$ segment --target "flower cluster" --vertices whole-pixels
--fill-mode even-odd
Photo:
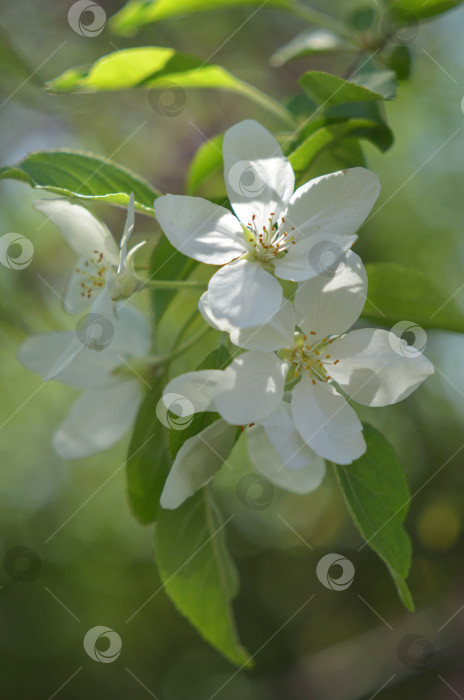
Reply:
[[[176,457],[162,494],[161,506],[173,509],[212,479],[232,450],[239,425],[246,434],[250,457],[255,469],[279,486],[299,493],[316,489],[324,476],[326,460],[347,466],[366,451],[361,423],[350,401],[370,407],[391,405],[409,396],[434,369],[420,351],[413,351],[388,330],[365,328],[359,320],[366,302],[368,281],[361,259],[351,249],[380,192],[379,179],[369,170],[358,167],[315,178],[295,190],[295,175],[277,140],[257,122],[245,120],[226,131],[223,147],[225,180],[232,211],[200,197],[165,195],[155,201],[155,213],[164,234],[176,249],[199,262],[218,266],[199,302],[199,310],[207,325],[227,335],[236,351],[228,367],[189,372],[173,378],[164,389],[164,409],[181,416],[209,411],[220,415],[203,430],[185,440]],[[54,437],[54,445],[61,456],[71,459],[87,456],[114,443],[132,425],[143,393],[138,380],[119,371],[129,357],[146,357],[151,345],[148,327],[140,313],[123,302],[139,285],[131,263],[136,246],[128,253],[127,246],[134,224],[134,202],[131,196],[126,225],[119,250],[110,232],[83,207],[60,200],[39,201],[35,207],[53,220],[79,257],[66,295],[65,306],[72,314],[90,308],[89,316],[77,332],[44,334],[28,339],[20,349],[20,360],[41,375],[86,389]]]

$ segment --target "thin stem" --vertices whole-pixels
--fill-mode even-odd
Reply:
[[[289,11],[311,23],[332,31],[343,37],[358,46],[359,45],[359,41],[357,33],[339,21],[319,11],[305,5],[297,0],[295,0],[289,8]]]
[[[152,289],[182,290],[183,289],[206,289],[206,283],[198,280],[144,280],[138,277],[145,287]]]

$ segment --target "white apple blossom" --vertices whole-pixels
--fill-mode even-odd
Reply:
[[[199,410],[216,410],[227,423],[234,425],[271,422],[269,440],[282,422],[280,417],[285,390],[291,390],[291,424],[304,444],[321,457],[340,464],[349,464],[366,450],[361,423],[354,410],[337,388],[338,387],[356,402],[369,406],[384,406],[398,402],[413,392],[427,376],[433,373],[433,365],[418,351],[413,351],[396,335],[392,343],[391,332],[381,329],[362,329],[346,332],[357,320],[364,306],[367,290],[367,277],[359,257],[350,250],[331,279],[319,276],[298,285],[293,307],[286,299],[271,323],[255,328],[233,328],[228,320],[214,315],[207,291],[201,301],[200,310],[213,327],[230,332],[231,341],[245,349],[226,369],[182,375],[168,384],[167,390],[185,395],[195,405],[195,396],[199,398]],[[284,462],[297,458],[298,447]]]
[[[129,305],[125,305],[113,320],[111,341],[99,352],[84,346],[60,372],[58,382],[85,389],[83,393],[72,407],[68,415],[53,436],[53,445],[57,453],[64,458],[71,460],[83,458],[107,449],[121,439],[133,424],[143,397],[143,390],[140,382],[126,365],[127,359],[142,357],[148,353],[151,343],[149,326],[141,314]],[[63,332],[49,332],[32,336],[21,344],[18,354],[19,360],[29,369],[47,378],[75,341],[75,331]]]
[[[125,226],[119,247],[109,230],[85,208],[63,199],[53,199],[37,200],[33,206],[53,222],[71,247],[80,256],[70,280],[64,301],[65,310],[73,314],[80,313],[92,303],[107,285],[113,300],[129,296],[137,286],[132,273],[132,256],[145,242],[141,242],[128,251],[128,242],[134,227],[134,196],[132,192],[129,202]]]
[[[209,303],[214,314],[237,326],[250,327],[266,323],[278,312],[282,299],[282,288],[276,277],[297,282],[310,279],[324,272],[327,264],[336,264],[356,240],[356,231],[368,215],[379,194],[380,186],[377,176],[368,170],[358,167],[315,178],[294,191],[295,177],[291,166],[276,140],[264,127],[252,120],[245,120],[232,127],[225,133],[223,147],[225,184],[234,213],[203,198],[168,194],[157,199],[154,206],[159,223],[170,242],[184,254],[201,262],[222,266],[209,281]]]

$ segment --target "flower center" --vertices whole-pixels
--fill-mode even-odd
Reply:
[[[339,364],[339,359],[334,361],[328,352],[330,343],[335,339],[324,338],[321,340],[316,339],[316,332],[310,331],[311,338],[304,336],[300,333],[295,333],[295,345],[290,360],[294,368],[295,377],[299,377],[303,371],[308,371],[314,385],[318,381],[323,381],[327,382],[331,380],[329,373],[329,366]]]
[[[105,277],[106,267],[103,263],[103,254],[95,249],[93,257],[86,259],[82,268],[76,268],[76,272],[82,276],[81,289],[81,296],[91,299],[94,292],[100,290],[105,284]]]
[[[279,221],[274,222],[274,212],[270,212],[267,226],[262,225],[262,230],[259,230],[256,223],[256,215],[253,215],[251,220],[244,229],[245,239],[250,249],[254,259],[261,262],[272,262],[275,258],[280,257],[287,252],[291,245],[295,244],[294,236],[286,230],[284,217]],[[294,226],[289,230],[294,232]]]

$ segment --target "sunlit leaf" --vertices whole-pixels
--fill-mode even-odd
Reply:
[[[187,194],[194,194],[205,180],[216,171],[223,166],[222,146],[223,138],[223,134],[219,134],[204,142],[198,149],[190,165],[187,181]]]
[[[111,53],[99,59],[89,68],[73,68],[47,83],[48,90],[55,92],[91,92],[124,90],[134,88],[168,91],[174,88],[183,90],[205,88],[229,91],[248,98],[288,123],[294,123],[290,113],[276,101],[256,88],[237,78],[221,66],[210,64],[197,57],[179,53],[175,49],[162,47],[141,47],[127,49]]]
[[[344,52],[355,52],[356,48],[345,40],[333,32],[323,29],[318,29],[301,33],[293,39],[287,44],[281,47],[275,52],[271,58],[271,64],[275,66],[281,66],[291,60],[302,57],[318,54],[324,54]]]
[[[397,15],[397,20],[399,24],[403,23],[405,24],[412,23],[415,21],[429,18],[441,14],[457,7],[463,3],[463,0],[426,0],[426,2],[423,0],[390,0],[388,4],[392,8],[402,11],[402,15],[399,11]]]
[[[230,603],[238,588],[238,575],[226,547],[224,528],[225,524],[207,489],[203,489],[175,510],[162,510],[157,524],[155,536],[155,554],[162,582],[168,595],[178,608],[196,628],[202,636],[231,662],[240,666],[251,666],[251,659],[239,642]]]
[[[229,7],[261,5],[260,0],[130,0],[110,21],[109,25],[112,31],[119,34],[128,35],[135,33],[140,28],[147,24],[166,19],[203,11],[225,9]],[[289,0],[269,0],[265,5],[284,8],[290,5]]]
[[[135,210],[154,216],[153,202],[160,193],[146,181],[128,169],[116,164],[104,157],[79,151],[60,150],[36,152],[29,155],[17,164],[0,168],[0,179],[12,179],[24,182],[35,188],[44,189],[60,195],[92,201],[100,201],[125,207],[128,203],[131,192],[135,193]]]
[[[368,545],[380,556],[391,572],[401,598],[406,607],[412,611],[413,605],[409,591],[404,580],[408,575],[411,563],[411,543],[403,525],[409,507],[410,493],[406,478],[398,459],[392,447],[380,432],[368,424],[364,424],[364,435],[367,446],[367,452],[348,466],[336,466],[337,475],[349,511],[354,523]]]
[[[359,102],[389,99],[381,91],[385,89],[386,75],[382,76],[376,85],[376,80],[371,73],[362,75],[358,80],[366,82],[366,86],[357,81],[349,81],[331,74],[320,71],[308,71],[301,76],[299,81],[306,94],[317,103],[326,107],[351,102]],[[389,75],[387,94],[391,95],[391,75]]]
[[[457,332],[464,332],[464,313],[454,298],[436,285],[428,276],[420,271],[391,263],[368,263],[366,267],[369,282],[368,289],[368,297],[363,312],[363,317],[372,319],[383,325],[393,325],[397,322],[407,320],[413,322],[426,329],[440,329]]]

